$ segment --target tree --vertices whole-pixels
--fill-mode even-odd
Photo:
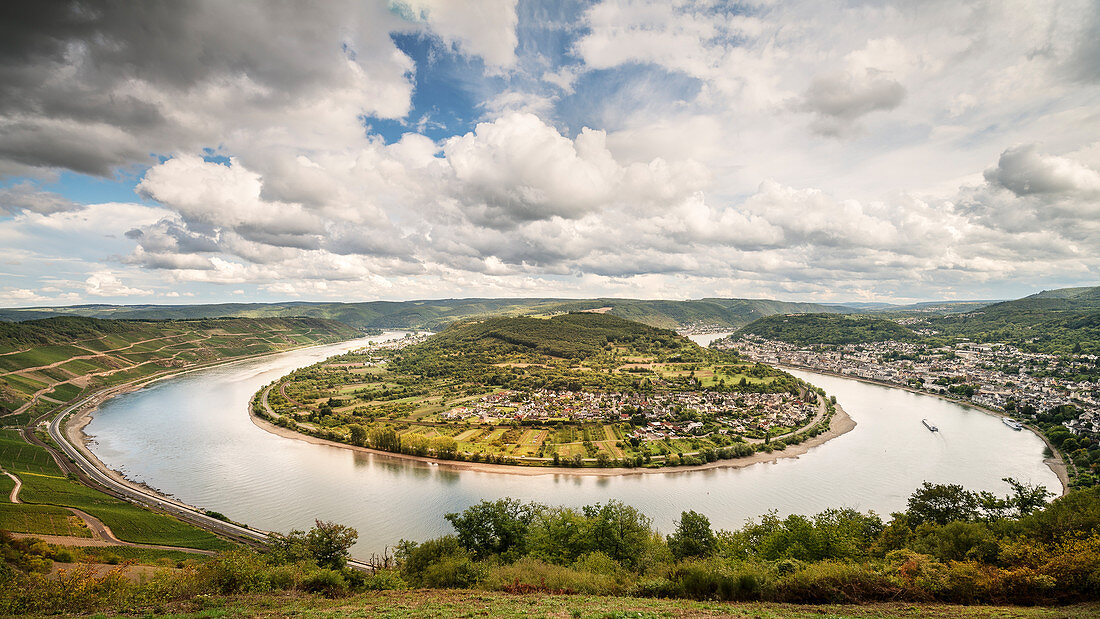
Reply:
[[[484,558],[491,555],[504,555],[510,553],[516,556],[523,555],[523,544],[534,508],[534,504],[523,504],[514,498],[504,498],[492,502],[483,500],[478,504],[470,507],[460,513],[449,513],[444,516],[456,530],[458,541],[478,558]]]
[[[683,511],[676,527],[676,531],[667,538],[668,546],[674,557],[678,560],[695,557],[705,557],[714,554],[717,546],[717,541],[708,518],[694,511]]]
[[[332,522],[328,522],[317,519],[314,526],[306,535],[307,547],[319,566],[334,569],[339,569],[345,567],[349,554],[349,549],[357,541],[358,533],[354,528]]]
[[[315,520],[315,526],[307,533],[300,530],[293,530],[285,535],[273,535],[268,544],[269,551],[278,556],[281,562],[292,562],[304,560],[312,560],[319,566],[338,570],[346,564],[350,548],[358,538],[358,532],[353,528],[335,523]]]
[[[952,521],[970,521],[976,519],[978,512],[978,497],[973,493],[956,484],[932,484],[925,481],[921,487],[910,496],[906,512],[912,525],[918,525],[924,522],[931,522],[942,525]]]
[[[367,437],[367,431],[361,424],[351,424],[348,426],[349,434],[349,440],[353,445],[362,446],[365,444]]]
[[[1054,495],[1045,486],[1023,483],[1013,478],[1003,478],[1003,480],[1010,485],[1012,491],[1007,500],[1008,506],[1016,509],[1018,517],[1026,516],[1044,507],[1047,503],[1047,499]]]

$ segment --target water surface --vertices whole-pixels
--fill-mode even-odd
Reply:
[[[85,431],[96,438],[91,450],[109,466],[195,506],[222,512],[231,518],[267,530],[307,529],[316,517],[355,526],[361,537],[352,553],[364,559],[403,538],[424,539],[450,530],[442,516],[488,498],[512,497],[555,504],[579,505],[617,499],[640,508],[667,532],[683,510],[693,509],[707,515],[716,528],[734,528],[769,511],[811,514],[830,507],[847,507],[887,514],[904,508],[907,496],[925,480],[1006,494],[1003,476],[1043,484],[1056,492],[1062,490],[1055,474],[1041,462],[1044,445],[1033,433],[1012,431],[995,417],[974,409],[926,395],[802,371],[791,372],[834,394],[858,425],[856,429],[799,457],[745,468],[609,477],[588,477],[565,475],[523,476],[462,471],[277,437],[253,425],[246,410],[250,397],[263,386],[288,372],[357,346],[361,341],[294,351],[186,374],[106,401]],[[926,416],[942,430],[931,434],[920,423]]]

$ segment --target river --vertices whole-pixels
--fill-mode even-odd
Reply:
[[[308,529],[316,518],[352,525],[361,534],[352,554],[365,559],[403,538],[421,540],[450,530],[442,516],[483,500],[508,497],[574,506],[616,499],[638,507],[667,532],[683,510],[692,509],[708,516],[715,528],[733,528],[770,511],[811,514],[830,507],[847,507],[884,514],[904,509],[907,497],[923,481],[962,484],[971,489],[1007,493],[1003,476],[1043,484],[1060,494],[1058,477],[1042,462],[1044,445],[1033,433],[1012,431],[995,416],[940,398],[804,371],[791,372],[832,394],[858,424],[854,430],[797,457],[743,468],[606,477],[562,475],[528,476],[462,471],[277,437],[254,425],[247,414],[248,398],[264,385],[296,369],[363,344],[366,340],[293,351],[185,374],[104,402],[85,431],[94,438],[91,451],[110,467],[188,503],[267,530]],[[942,431],[933,434],[920,425],[922,417],[932,420]],[[383,338],[401,337],[394,331]]]

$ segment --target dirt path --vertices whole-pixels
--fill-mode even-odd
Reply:
[[[22,484],[21,480],[15,475],[1,468],[0,467],[0,472],[6,475],[14,481],[15,485],[11,491],[9,499],[11,503],[16,504],[22,503],[21,502],[18,497]]]

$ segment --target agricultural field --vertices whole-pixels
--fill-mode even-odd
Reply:
[[[37,416],[102,388],[148,378],[202,364],[311,344],[326,343],[354,337],[360,333],[345,325],[326,320],[299,318],[219,319],[176,321],[109,321],[86,318],[64,317],[18,323],[0,323],[0,425],[10,425],[4,417],[27,413]]]
[[[426,340],[384,345],[338,356],[286,376],[254,399],[253,411],[282,426],[339,441],[420,456],[509,464],[575,466],[657,466],[700,463],[724,457],[739,457],[771,446],[774,439],[798,440],[825,427],[828,405],[816,389],[782,371],[742,360],[734,354],[702,348],[676,333],[602,314],[576,313],[546,318],[496,318],[456,325]]]

